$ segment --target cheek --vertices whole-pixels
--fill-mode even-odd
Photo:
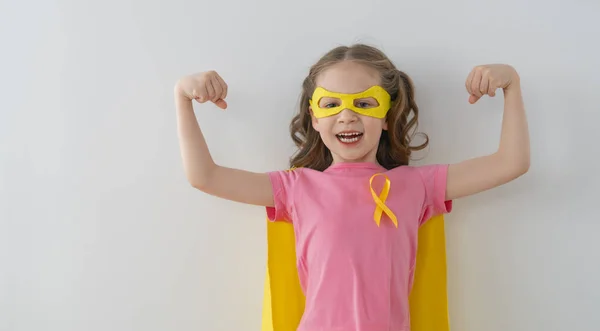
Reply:
[[[311,112],[311,117],[312,127],[318,132],[320,132],[320,123],[319,119],[317,119]]]
[[[368,118],[363,121],[365,128],[365,130],[369,132],[372,136],[374,134],[378,134],[383,130],[387,130],[387,124],[385,120],[383,119],[372,118]]]
[[[314,118],[313,119],[313,126],[316,130],[322,134],[328,133],[329,132],[333,132],[333,129],[335,125],[335,119],[332,115],[331,117],[326,117],[318,119]]]

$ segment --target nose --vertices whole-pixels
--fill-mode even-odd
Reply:
[[[344,109],[339,113],[338,118],[338,122],[341,123],[351,123],[355,122],[359,119],[358,118],[357,114],[353,111],[349,109]]]

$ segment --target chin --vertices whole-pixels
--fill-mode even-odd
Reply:
[[[344,151],[334,150],[333,153],[336,153],[335,154],[339,160],[346,162],[365,162],[369,160],[369,153],[367,153],[363,151],[357,151],[353,153],[352,152]]]
[[[324,142],[331,153],[335,155],[335,159],[345,162],[365,162],[369,161],[371,152],[379,147],[377,143],[370,147],[369,141],[365,139],[355,139],[355,141],[342,141],[336,137],[332,137],[334,138]],[[375,152],[373,158],[374,158],[376,153]]]

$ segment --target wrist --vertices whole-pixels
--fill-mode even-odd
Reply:
[[[187,103],[192,101],[190,98],[185,95],[181,89],[177,86],[174,89],[174,95],[176,103]]]
[[[193,111],[193,107],[192,102],[189,98],[184,95],[176,93],[175,96],[175,107],[177,112],[182,112],[187,113],[185,112]]]
[[[518,80],[510,83],[503,91],[505,95],[505,96],[510,95],[516,95],[520,94],[521,90],[520,82]]]
[[[174,95],[176,99],[179,99],[191,101],[191,99],[185,95],[181,85],[181,81],[179,81],[175,84],[174,89]]]
[[[520,90],[520,77],[514,68],[513,67],[512,72],[510,82],[504,89],[504,91],[513,90]]]

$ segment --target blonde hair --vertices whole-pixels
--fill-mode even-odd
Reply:
[[[292,120],[290,126],[291,137],[298,149],[290,160],[290,167],[304,167],[322,171],[331,165],[333,160],[330,152],[321,139],[318,132],[312,127],[309,109],[309,100],[316,87],[316,80],[320,73],[329,67],[340,62],[350,60],[367,66],[376,70],[380,73],[382,87],[392,96],[392,106],[386,117],[388,129],[383,131],[380,139],[376,156],[377,160],[384,168],[389,169],[408,164],[412,152],[424,149],[428,144],[428,137],[424,134],[425,142],[417,146],[411,146],[413,136],[412,132],[417,128],[419,110],[415,102],[413,82],[407,74],[397,69],[390,59],[381,51],[374,47],[362,44],[356,44],[349,46],[339,46],[329,51],[315,64],[311,67],[308,76],[304,79],[298,113]]]

